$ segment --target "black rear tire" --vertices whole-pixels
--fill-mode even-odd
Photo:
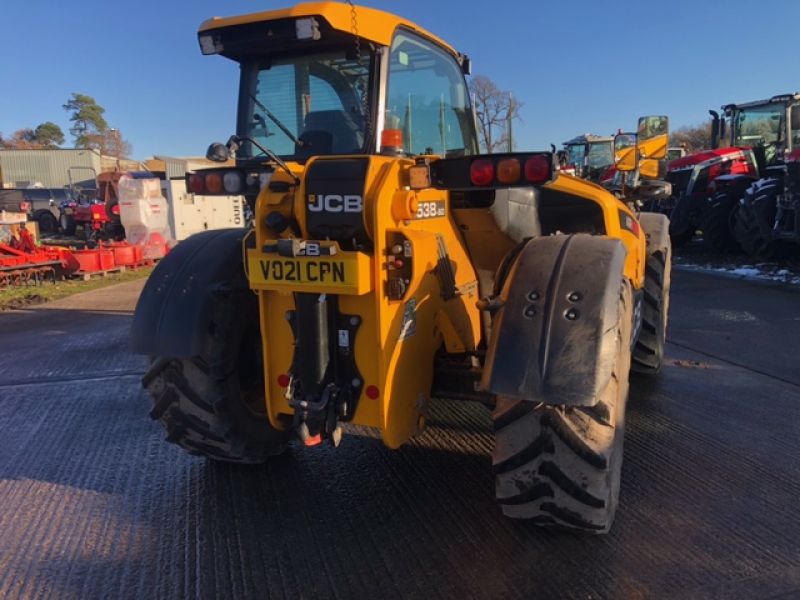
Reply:
[[[733,234],[732,225],[738,205],[738,198],[723,191],[715,194],[708,202],[703,213],[702,229],[704,242],[709,250],[721,253],[733,253],[742,250]]]
[[[680,232],[670,233],[670,237],[673,247],[682,247],[691,242],[694,236],[694,231],[684,231]]]
[[[155,359],[141,382],[155,401],[150,416],[161,422],[167,433],[166,440],[180,446],[191,454],[206,456],[214,460],[243,463],[260,463],[284,451],[291,431],[273,428],[266,414],[265,392],[257,300],[248,289],[232,292],[218,293],[201,354],[189,359],[163,357]]]
[[[36,214],[34,218],[38,224],[40,234],[53,234],[58,232],[59,228],[59,223],[55,216],[50,211],[44,210]]]
[[[66,213],[62,212],[59,219],[59,224],[62,231],[64,235],[71,236],[75,235],[77,225],[72,215],[67,215]]]
[[[606,533],[612,524],[618,501],[623,449],[625,404],[628,398],[632,309],[631,285],[626,280],[622,286],[617,331],[616,358],[609,383],[594,407],[572,407],[551,405],[499,396],[493,415],[495,438],[493,457],[496,497],[505,515],[512,518],[527,519],[538,525],[571,528],[593,533]]]
[[[668,229],[668,222],[657,215],[643,212],[638,216],[647,236],[647,255],[643,296],[641,308],[642,314],[641,327],[633,349],[631,370],[643,375],[655,375],[660,371],[664,355],[668,317],[671,278],[672,246],[670,237],[663,232]]]
[[[755,184],[746,190],[743,200],[738,206],[735,218],[734,233],[736,238],[744,251],[751,257],[759,259],[772,259],[778,254],[778,246],[776,242],[768,238],[764,230],[768,224],[774,222],[777,208],[777,197],[780,191],[778,182],[761,185]]]
[[[671,274],[672,251],[671,246],[649,254],[647,257],[641,327],[632,355],[632,370],[639,374],[652,375],[659,373],[663,362],[668,316]]]

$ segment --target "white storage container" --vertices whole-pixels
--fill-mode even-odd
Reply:
[[[167,250],[167,245],[172,245],[173,239],[169,226],[169,210],[167,202],[162,194],[160,180],[156,178],[141,179],[123,176],[118,183],[119,195],[120,218],[129,243],[142,246],[144,258],[161,258]]]

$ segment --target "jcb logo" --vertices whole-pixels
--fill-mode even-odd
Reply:
[[[361,195],[318,195],[310,194],[308,198],[308,209],[313,212],[346,213],[356,213],[362,211],[363,201]]]

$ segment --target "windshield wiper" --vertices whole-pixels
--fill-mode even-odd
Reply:
[[[252,94],[248,94],[252,100],[270,119],[276,125],[299,147],[303,147],[305,144],[290,131],[273,113]]]

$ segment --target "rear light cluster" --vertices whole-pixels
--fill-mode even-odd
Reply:
[[[490,189],[542,185],[552,180],[555,172],[553,154],[548,152],[538,153],[513,153],[437,160],[431,164],[431,174],[432,184],[439,189],[472,189],[477,188]]]
[[[498,160],[487,158],[474,160],[470,166],[470,182],[477,187],[491,186],[495,183],[505,185],[517,185],[524,183],[538,185],[548,182],[552,176],[552,161],[550,157],[543,155],[535,155],[525,159],[513,158],[505,158]]]
[[[31,203],[26,201],[27,202],[20,202],[19,206],[19,210],[22,212],[27,212],[31,210]]]
[[[218,170],[200,171],[187,176],[187,189],[192,193],[199,195],[236,195],[243,194],[247,187],[246,182],[247,178],[244,172],[237,169],[226,169],[222,170]]]

